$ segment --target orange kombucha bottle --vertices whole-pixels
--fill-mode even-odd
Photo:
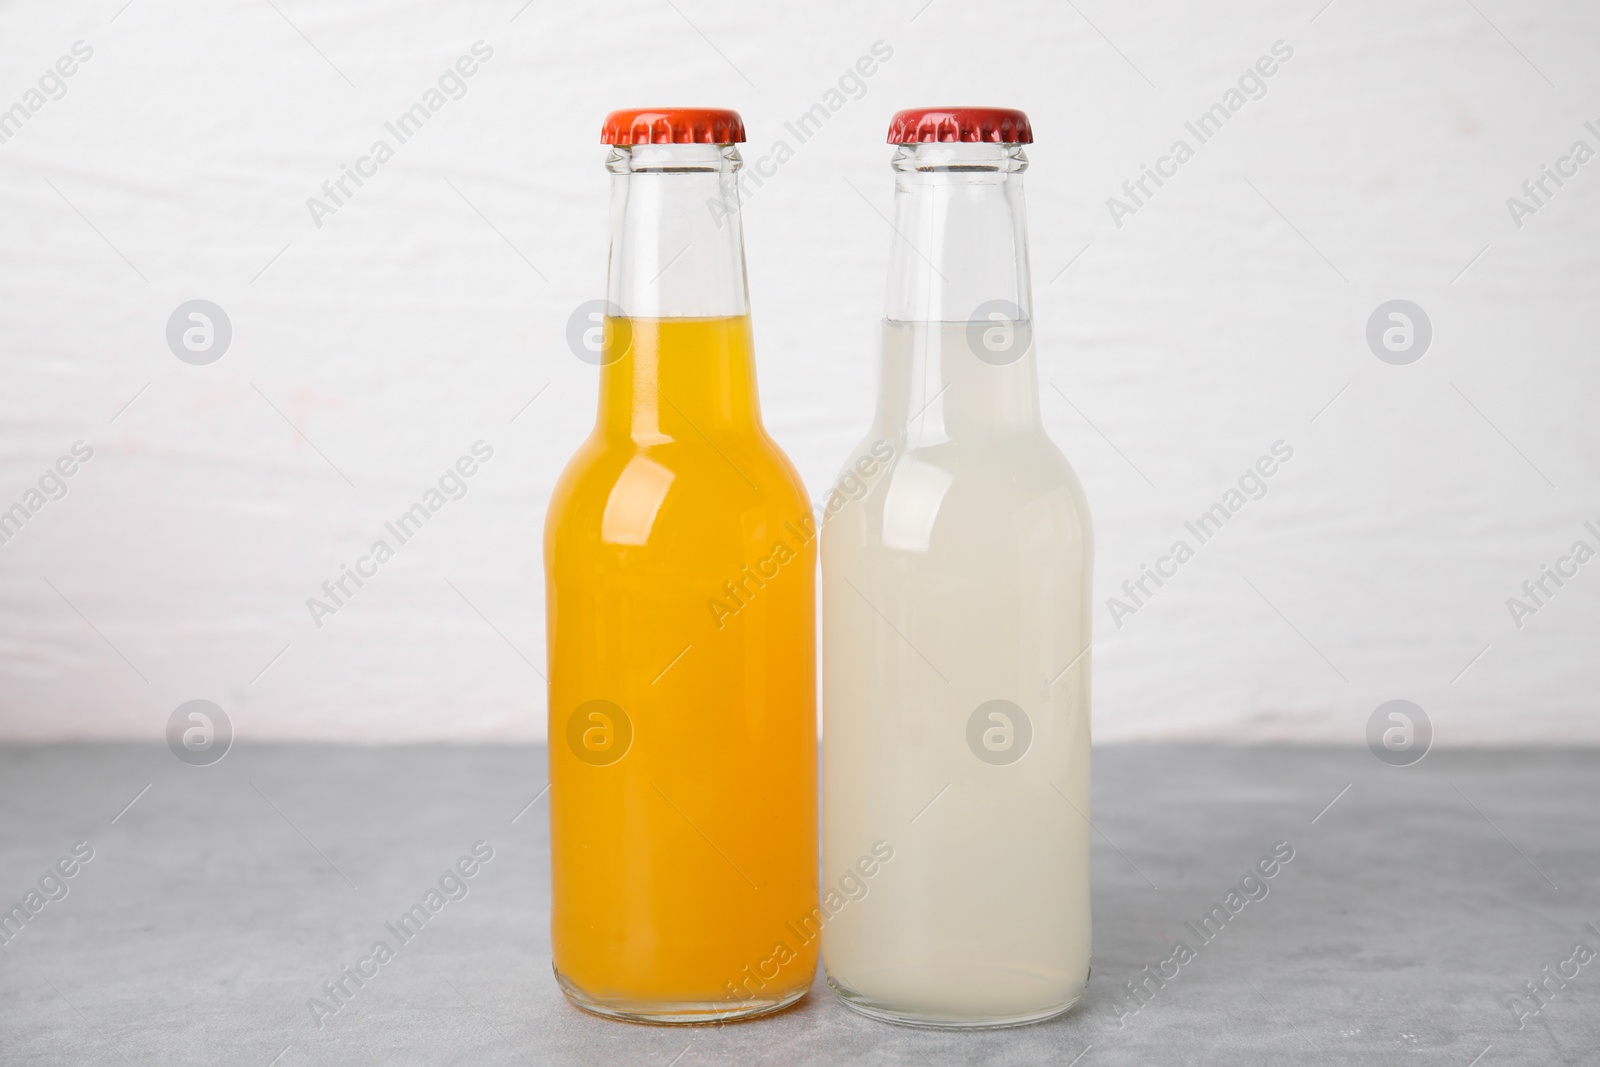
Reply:
[[[756,388],[737,188],[742,122],[732,111],[667,109],[613,113],[603,130],[613,187],[610,259],[596,426],[563,471],[550,503],[545,532],[553,963],[558,983],[577,1006],[610,1017],[661,1023],[710,1022],[776,1011],[805,995],[816,967],[817,841],[814,576],[817,526],[800,477],[761,425]]]

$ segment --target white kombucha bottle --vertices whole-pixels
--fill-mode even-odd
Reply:
[[[1091,959],[1089,843],[1091,522],[1079,481],[1041,425],[1021,182],[1032,132],[1020,110],[975,108],[901,111],[890,128],[896,191],[879,400],[874,426],[851,456],[823,526],[824,672],[823,954],[830,985],[846,1006],[879,1019],[937,1027],[996,1027],[1040,1021],[1070,1009],[1085,988]]]

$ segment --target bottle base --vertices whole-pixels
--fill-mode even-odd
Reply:
[[[641,1024],[669,1026],[690,1026],[742,1021],[772,1014],[794,1005],[809,991],[807,986],[776,997],[756,997],[742,1001],[650,1001],[619,998],[602,998],[591,995],[572,982],[552,966],[557,983],[569,1001],[582,1010],[603,1018]]]
[[[979,1030],[1002,1029],[1031,1025],[1053,1019],[1070,1011],[1081,999],[1081,993],[1061,1003],[1015,1013],[997,1011],[968,1014],[938,1010],[922,1011],[887,1005],[848,987],[829,975],[827,981],[837,1000],[851,1011],[874,1020],[910,1027],[943,1030]]]

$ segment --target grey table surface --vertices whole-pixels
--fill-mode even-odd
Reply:
[[[882,1025],[846,1011],[820,982],[796,1008],[764,1020],[720,1027],[660,1028],[601,1021],[566,1004],[550,974],[544,750],[536,747],[240,745],[213,767],[188,767],[159,745],[0,746],[0,907],[21,900],[79,840],[94,852],[0,951],[0,1062],[93,1064],[610,1063],[845,1063],[1272,1064],[1302,1062],[1470,1065],[1600,1063],[1600,962],[1571,963],[1578,942],[1599,950],[1600,751],[1435,751],[1411,768],[1386,767],[1364,749],[1139,745],[1095,749],[1094,969],[1085,999],[1067,1016],[1029,1028],[953,1034]],[[494,858],[334,1016],[316,1019],[307,1004],[480,839]],[[1187,928],[1278,840],[1291,842],[1295,859],[1207,945]],[[1133,1013],[1124,986],[1184,939],[1195,956]],[[1517,1013],[1506,1002],[1541,978],[1549,991]],[[1544,975],[1580,968],[1564,986]]]

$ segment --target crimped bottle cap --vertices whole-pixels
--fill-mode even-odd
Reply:
[[[1031,125],[1026,114],[1018,109],[990,107],[909,108],[898,112],[891,119],[887,139],[890,144],[944,142],[1033,143]]]
[[[665,144],[684,143],[725,144],[745,142],[746,136],[741,116],[735,110],[714,108],[645,108],[617,110],[607,116],[602,129],[601,143],[611,145]]]

